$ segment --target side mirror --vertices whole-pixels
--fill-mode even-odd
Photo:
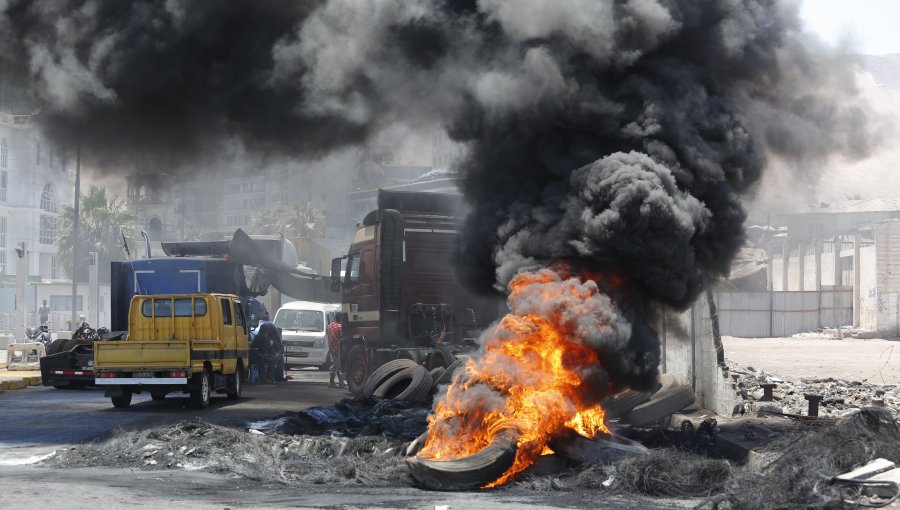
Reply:
[[[331,282],[330,289],[334,292],[340,291],[341,287],[341,260],[346,257],[340,257],[336,258],[333,258],[331,262]]]

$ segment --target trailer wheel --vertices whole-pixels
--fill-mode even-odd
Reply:
[[[129,407],[132,399],[132,391],[126,388],[122,388],[121,394],[116,396],[112,396],[111,399],[113,406],[117,408],[125,408]]]
[[[414,361],[404,358],[390,361],[378,367],[372,373],[366,380],[363,386],[362,393],[362,397],[367,397],[372,396],[376,389],[383,384],[386,380],[402,370],[410,367],[417,366]]]
[[[238,363],[234,374],[228,376],[227,387],[227,399],[234,400],[240,399],[242,394],[243,378],[243,367]]]
[[[160,401],[165,399],[167,394],[166,392],[162,391],[151,391],[150,393],[152,400],[156,401]]]
[[[66,341],[65,339],[57,339],[53,340],[47,350],[47,355],[53,354],[59,352],[62,346]]]
[[[190,390],[190,399],[191,405],[195,408],[204,408],[209,407],[211,390],[210,378],[207,369],[204,369],[201,373],[196,376],[197,380],[194,388]]]
[[[368,376],[366,366],[365,353],[362,345],[354,345],[348,352],[346,364],[346,375],[349,389],[354,396],[363,396],[363,388],[366,382]]]
[[[433,382],[429,373],[421,366],[415,365],[404,369],[396,373],[381,384],[372,394],[374,397],[401,400],[407,400],[413,402],[422,402],[426,400],[429,395]]]

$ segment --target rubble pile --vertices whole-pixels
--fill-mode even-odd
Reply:
[[[809,404],[805,395],[817,395],[822,397],[818,413],[820,417],[841,417],[857,412],[863,408],[872,406],[885,408],[895,416],[900,416],[900,388],[896,385],[878,385],[867,382],[843,380],[831,378],[805,379],[798,381],[790,381],[761,370],[756,370],[752,367],[732,367],[728,370],[735,379],[735,389],[739,398],[743,401],[738,412],[742,414],[758,412],[760,409],[795,415],[808,415]],[[771,402],[764,399],[763,384],[776,384],[772,391],[774,398]]]

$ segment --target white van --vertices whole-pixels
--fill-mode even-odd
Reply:
[[[285,368],[289,369],[293,367],[315,366],[322,370],[329,370],[331,363],[326,332],[327,319],[328,313],[340,310],[340,304],[321,303],[302,301],[294,301],[284,304],[277,312],[274,319],[274,325],[282,329],[282,341],[285,352]]]

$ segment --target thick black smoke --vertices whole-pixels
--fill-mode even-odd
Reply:
[[[743,238],[741,196],[752,191],[770,155],[805,169],[835,153],[864,154],[869,144],[865,112],[858,105],[851,63],[805,33],[799,21],[798,2],[790,0],[323,0],[319,2],[203,1],[34,0],[9,2],[3,10],[4,46],[19,55],[33,81],[45,126],[80,133],[94,150],[132,150],[142,146],[190,154],[204,148],[210,140],[234,137],[252,148],[278,150],[302,156],[364,141],[370,133],[392,122],[441,124],[455,140],[467,144],[463,190],[472,207],[466,222],[459,265],[470,285],[485,291],[501,290],[519,270],[549,265],[560,258],[623,277],[637,304],[623,306],[637,330],[646,329],[639,303],[653,301],[677,308],[687,307],[710,281],[725,273]],[[621,355],[636,357],[659,350],[650,331],[636,333]],[[640,386],[656,371],[645,367],[630,374]]]

